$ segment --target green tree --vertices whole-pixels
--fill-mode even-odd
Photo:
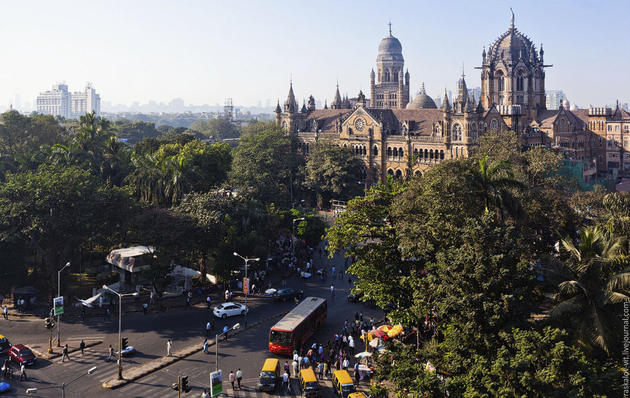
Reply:
[[[219,118],[217,119],[203,120],[198,120],[192,123],[189,129],[200,133],[207,137],[213,137],[218,140],[229,138],[237,138],[240,136],[240,132],[237,126],[228,120],[223,118]]]
[[[630,264],[615,264],[616,255],[620,247],[618,239],[610,239],[599,227],[591,226],[581,229],[577,247],[569,237],[562,240],[563,247],[571,255],[566,267],[571,278],[560,284],[555,298],[558,303],[551,313],[552,317],[565,319],[568,314],[570,321],[576,324],[578,338],[586,345],[594,344],[615,357],[621,353],[613,350],[620,338],[621,325],[618,315],[619,303],[630,302],[630,272],[617,273]]]
[[[248,193],[263,202],[290,203],[292,193],[294,186],[299,186],[300,182],[295,180],[301,158],[295,152],[297,143],[295,135],[288,135],[279,127],[272,123],[260,123],[250,126],[242,136],[239,144],[234,151],[234,157],[231,174],[231,182],[244,193]]]
[[[325,205],[333,198],[346,201],[357,195],[361,192],[360,178],[359,171],[363,165],[361,161],[352,154],[351,150],[339,146],[329,142],[321,142],[312,146],[305,165],[305,186],[310,190],[315,193],[317,199],[316,201],[320,207]]]

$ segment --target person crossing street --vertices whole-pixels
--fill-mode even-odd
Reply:
[[[80,343],[79,349],[80,348],[82,358],[84,356],[84,352],[86,344],[85,343],[83,339],[82,339]]]
[[[241,382],[243,377],[243,373],[239,367],[236,373],[236,378],[239,391],[241,388]]]
[[[60,362],[64,362],[65,359],[68,358],[66,359],[70,360],[69,355],[68,344],[66,344],[63,349],[62,352],[62,361]]]

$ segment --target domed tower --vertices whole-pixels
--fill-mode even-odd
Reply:
[[[406,106],[406,109],[438,109],[434,101],[430,96],[426,94],[425,87],[424,83],[422,83],[421,90],[419,94]]]
[[[403,73],[404,63],[404,59],[402,53],[402,46],[399,40],[391,34],[391,22],[389,25],[389,35],[383,39],[379,45],[376,62],[377,66],[376,76],[371,75],[371,82],[370,87],[371,91],[370,106],[374,108],[404,109],[409,101],[409,75]]]
[[[514,117],[512,122],[525,118],[531,120],[536,118],[537,111],[546,109],[545,94],[545,76],[544,67],[552,65],[544,65],[542,47],[539,54],[529,38],[516,29],[514,21],[514,15],[511,9],[511,20],[509,29],[498,38],[490,47],[486,55],[485,47],[482,54],[482,67],[481,85],[482,92],[480,100],[484,109],[490,108],[493,104],[497,105],[499,110],[502,114],[507,112]],[[521,128],[525,126],[523,119],[520,124]],[[517,128],[513,122],[511,127]]]

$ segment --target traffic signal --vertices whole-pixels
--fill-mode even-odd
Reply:
[[[55,324],[52,318],[46,318],[45,321],[45,326],[47,329],[51,329],[54,328]]]
[[[191,391],[191,389],[188,385],[188,376],[183,376],[181,379],[181,390],[186,393],[187,393]]]
[[[127,348],[128,344],[128,339],[125,337],[124,336],[121,340],[121,350],[123,350]]]

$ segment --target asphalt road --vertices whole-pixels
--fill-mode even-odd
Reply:
[[[71,354],[71,360],[61,363],[59,359],[52,362],[40,359],[37,365],[27,371],[30,380],[19,382],[15,380],[11,382],[13,390],[2,396],[61,397],[61,389],[55,386],[80,378],[66,387],[66,397],[176,397],[177,393],[170,388],[180,375],[188,375],[192,391],[184,396],[199,397],[202,389],[209,387],[209,373],[215,370],[214,346],[208,355],[200,352],[116,390],[105,390],[100,386],[103,381],[116,377],[117,369],[115,361],[106,361],[108,346],[117,344],[117,318],[114,314],[111,320],[96,319],[62,325],[62,342],[84,338],[100,338],[104,342],[86,350],[84,358],[78,353]],[[202,343],[205,335],[204,326],[212,313],[201,306],[150,315],[134,314],[123,316],[123,336],[129,338],[129,344],[135,346],[138,353],[124,361],[124,367],[135,366],[165,355],[167,338],[173,339],[174,344],[173,351],[195,343]],[[224,372],[224,390],[231,396],[263,396],[254,390],[264,358],[275,356],[268,352],[268,329],[278,320],[276,319],[244,331],[237,335],[219,343],[219,367]],[[312,342],[324,343],[340,330],[345,319],[352,320],[355,312],[362,312],[365,317],[381,318],[383,313],[362,303],[347,303],[346,296],[351,286],[346,275],[343,280],[336,278],[334,297],[330,293],[331,277],[323,282],[318,276],[306,281],[295,278],[287,281],[287,286],[302,288],[307,296],[323,297],[329,300],[327,320],[311,338]],[[42,321],[12,320],[7,322],[2,320],[0,324],[0,333],[5,334],[13,344],[22,342],[46,347],[47,334]],[[247,319],[250,324],[276,314],[288,311],[296,305],[292,302],[284,303],[274,302],[267,298],[249,296],[248,304],[251,309]],[[233,391],[227,381],[227,374],[239,368],[244,372],[243,389]],[[315,258],[316,267],[323,262],[329,267],[333,264],[342,269],[343,258],[337,255],[333,260]],[[244,323],[242,316],[216,321],[217,331],[225,324]],[[331,395],[330,382],[323,381],[324,396]],[[25,389],[36,386],[39,390],[36,394],[25,394]],[[96,373],[87,376],[87,369],[97,365]],[[243,302],[245,297],[237,297],[236,302]],[[295,382],[293,393],[297,391]]]

